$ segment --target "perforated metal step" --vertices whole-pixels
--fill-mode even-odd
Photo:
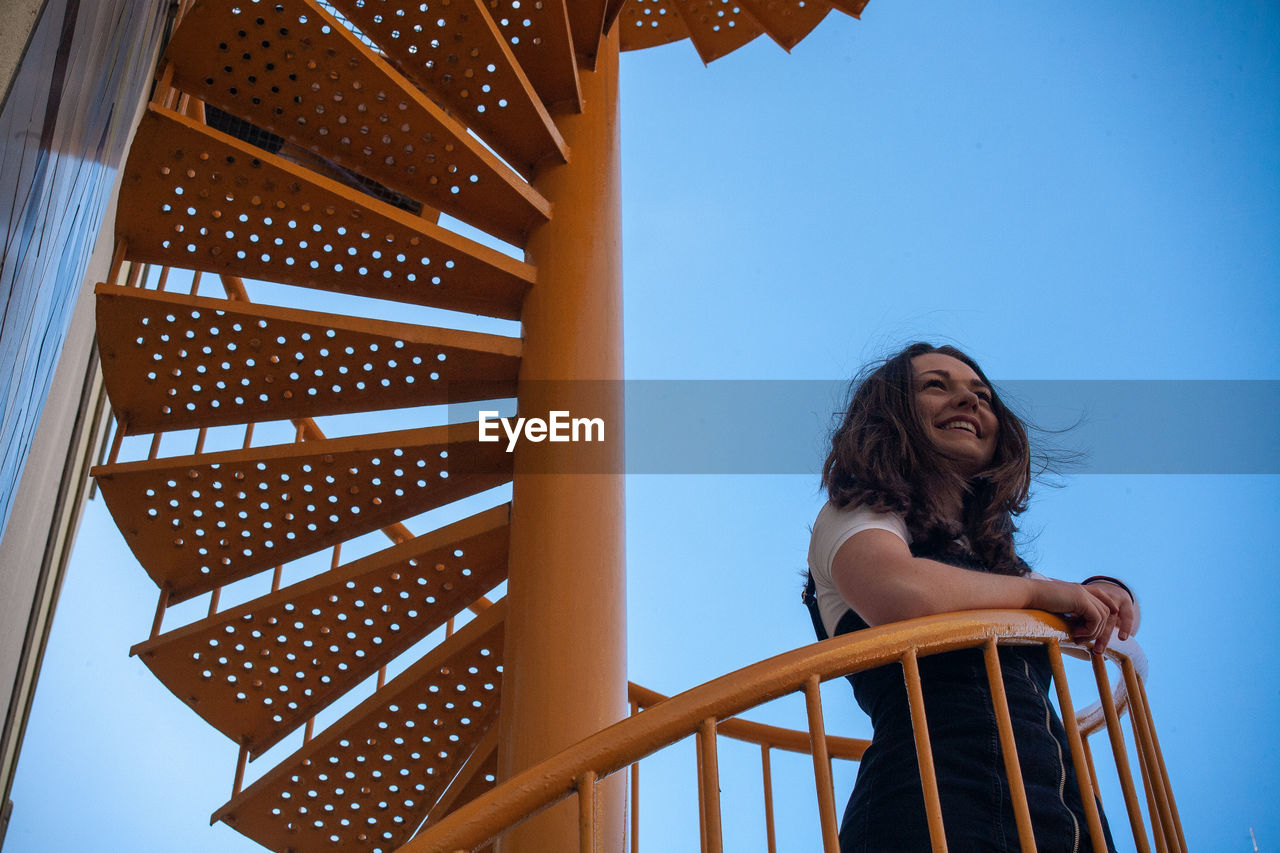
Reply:
[[[503,505],[136,645],[132,650],[174,694],[222,733],[248,747],[255,757],[506,579],[509,505]]]
[[[173,85],[217,107],[328,158],[343,167],[435,207],[511,243],[521,246],[530,227],[548,220],[551,207],[532,187],[474,138],[460,122],[443,111],[342,24],[310,0],[245,0],[233,5],[206,3],[196,5],[166,51],[166,59],[174,65]]]
[[[501,683],[504,601],[487,609],[426,656],[227,803],[212,816],[274,851],[336,849],[389,853],[410,837],[497,718]]]
[[[522,69],[547,107],[554,113],[559,110],[577,111],[582,108],[578,69],[569,29],[569,19],[565,0],[482,0]]]
[[[513,338],[396,323],[100,284],[96,292],[99,345],[111,406],[129,434],[428,405],[515,396],[521,342]]]
[[[103,466],[92,470],[107,505],[137,560],[175,603],[510,480],[511,456],[497,443],[479,443],[477,426],[472,423]]]
[[[763,33],[763,29],[746,8],[735,0],[670,0],[671,5],[686,25],[690,39],[702,60],[707,64],[737,49]]]
[[[152,106],[139,126],[125,170],[115,228],[130,260],[174,266],[515,319],[524,295],[535,278],[533,267],[406,212],[171,111]]]
[[[645,49],[689,38],[689,29],[674,8],[675,0],[629,0],[623,5],[619,18],[621,46],[623,50]]]
[[[428,814],[420,831],[424,831],[441,820],[456,808],[469,802],[496,787],[497,765],[498,726],[493,726],[477,746],[448,788]],[[478,848],[476,853],[484,853],[493,849],[492,843]]]
[[[452,0],[430,4],[431,15],[421,15],[419,4],[396,0],[369,4],[363,0],[336,0],[332,6],[379,47],[400,72],[462,120],[512,166],[529,176],[540,161],[565,162],[567,150],[564,141],[481,0]]]
[[[771,38],[784,49],[789,51],[814,29],[831,10],[831,6],[823,0],[751,0],[738,0]]]
[[[606,12],[609,0],[566,0],[566,4],[575,53],[584,67],[595,70],[595,59],[601,38],[605,30]]]

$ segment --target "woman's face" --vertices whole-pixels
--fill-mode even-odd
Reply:
[[[992,392],[973,369],[959,359],[939,353],[928,353],[913,357],[912,362],[916,409],[926,433],[941,452],[958,463],[963,474],[971,477],[988,468],[994,455],[1000,425],[991,407]]]

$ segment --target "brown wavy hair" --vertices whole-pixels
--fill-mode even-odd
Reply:
[[[1015,551],[1013,518],[1026,510],[1030,492],[1031,451],[1024,424],[1001,400],[977,363],[957,348],[917,342],[881,362],[869,365],[854,379],[842,421],[831,437],[831,449],[822,468],[822,482],[832,504],[839,508],[855,504],[902,515],[913,539],[913,549],[977,560],[990,572],[1021,576],[1030,570]],[[930,352],[951,356],[970,366],[991,390],[991,407],[1000,427],[991,466],[972,479],[964,477],[928,437],[915,406],[913,358]],[[944,516],[940,495],[957,488],[964,497],[961,523]],[[968,539],[969,551],[956,541],[962,535]]]

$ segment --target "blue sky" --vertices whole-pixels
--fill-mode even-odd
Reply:
[[[1280,369],[1280,8],[1265,3],[982,4],[953,8],[873,1],[860,23],[835,13],[789,55],[761,40],[705,69],[686,43],[624,56],[622,81],[626,354],[628,376],[649,379],[843,379],[870,359],[916,338],[959,342],[997,379],[1278,379]],[[1280,849],[1277,665],[1268,650],[1280,594],[1270,536],[1280,503],[1275,475],[1130,476],[1089,474],[1043,490],[1024,521],[1027,555],[1041,572],[1069,579],[1105,572],[1129,579],[1144,602],[1143,644],[1151,659],[1150,695],[1191,847],[1248,851],[1251,826],[1263,851]],[[236,750],[175,700],[126,650],[150,625],[155,592],[96,503],[89,507],[60,607],[19,773],[6,851],[257,849],[207,817],[228,796]],[[628,480],[629,677],[664,693],[674,692],[812,640],[796,586],[807,548],[807,528],[822,501],[813,476],[640,476]],[[680,768],[662,796],[684,802],[645,806],[648,850],[695,850],[692,756],[678,753],[645,769]],[[725,785],[731,850],[764,849],[753,781]],[[783,823],[791,849],[814,849],[816,825],[804,793],[788,793]],[[842,682],[825,692],[829,729],[852,735],[866,730]],[[1207,448],[1233,440],[1232,412],[1223,411],[1202,437]],[[1149,413],[1152,431],[1183,416],[1177,406]],[[760,713],[799,726],[798,705]],[[842,801],[853,777],[842,768]]]

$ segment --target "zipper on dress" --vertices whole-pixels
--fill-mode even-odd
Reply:
[[[1058,794],[1060,802],[1066,812],[1070,816],[1073,826],[1073,853],[1079,853],[1080,828],[1075,813],[1068,807],[1065,800],[1066,769],[1060,743],[1053,733],[1051,725],[1052,715],[1051,707],[1031,675],[1028,663],[1024,658],[1023,662],[1024,672],[1045,709],[1045,726],[1046,732],[1057,750],[1060,775]]]

